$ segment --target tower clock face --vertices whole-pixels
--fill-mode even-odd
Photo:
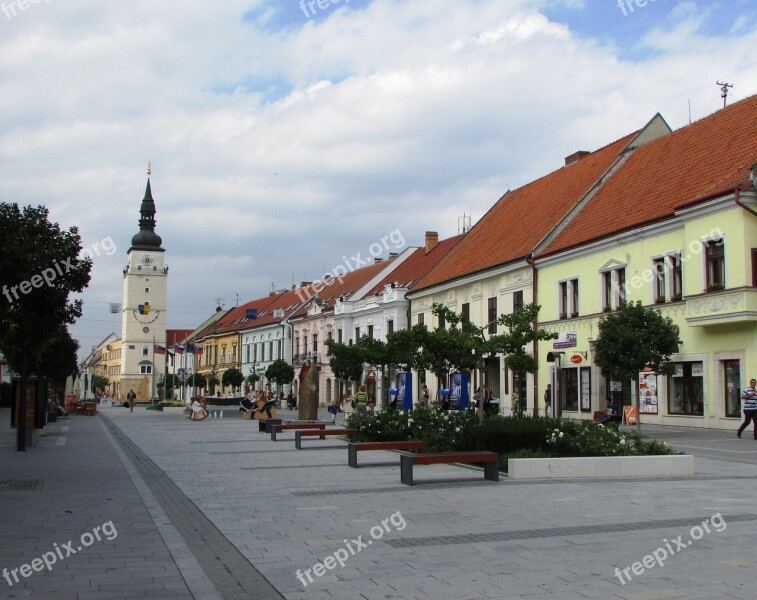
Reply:
[[[154,259],[152,255],[145,255],[142,260],[143,264],[146,265],[150,265],[153,263]]]

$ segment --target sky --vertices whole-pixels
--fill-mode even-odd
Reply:
[[[216,3],[182,0],[111,2],[42,0],[32,3],[4,0],[0,7],[0,201],[49,206],[51,219],[63,228],[78,227],[84,247],[93,255],[92,282],[83,294],[84,314],[70,330],[85,354],[111,332],[120,333],[120,316],[109,312],[109,304],[122,302],[122,271],[137,224],[150,160],[157,225],[169,267],[168,327],[193,329],[220,304],[227,308],[322,275],[351,256],[370,257],[372,244],[391,238],[383,253],[421,244],[428,229],[444,238],[458,234],[460,217],[469,214],[474,224],[503,194],[561,167],[569,153],[596,149],[644,126],[658,111],[674,130],[723,108],[718,80],[730,83],[728,103],[757,94],[757,6],[752,0],[459,0],[228,0]]]

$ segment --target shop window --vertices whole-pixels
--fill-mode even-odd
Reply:
[[[722,362],[723,373],[725,406],[725,417],[739,418],[741,414],[741,373],[739,360],[727,360]]]
[[[703,416],[704,395],[703,378],[703,362],[679,362],[674,364],[676,372],[668,377],[668,414],[696,415]]]
[[[566,411],[578,411],[579,403],[579,390],[578,369],[574,368],[564,368],[560,370],[560,396],[561,410]]]

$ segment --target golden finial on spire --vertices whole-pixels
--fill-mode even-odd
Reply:
[[[147,170],[147,174],[148,178],[150,177],[151,173],[151,162],[148,161]]]

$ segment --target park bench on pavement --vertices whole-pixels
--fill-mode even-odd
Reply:
[[[325,439],[326,435],[333,436],[349,436],[352,442],[357,442],[357,429],[341,429],[299,429],[295,431],[295,445],[296,449],[302,449],[301,446],[302,437],[313,437],[317,436],[321,439]]]
[[[499,481],[499,457],[497,453],[486,451],[466,451],[462,452],[453,452],[422,454],[403,452],[400,457],[401,477],[401,483],[408,485],[414,485],[413,476],[413,465],[446,464],[462,463],[466,464],[484,463],[484,476],[486,480]]]
[[[293,423],[271,424],[269,429],[271,436],[271,441],[277,441],[277,434],[283,431],[290,430],[296,430],[300,429],[304,430],[311,429],[325,429],[327,423],[323,422],[313,422],[311,423]]]
[[[427,441],[415,440],[407,440],[403,441],[354,442],[348,443],[348,465],[354,468],[358,468],[357,459],[357,452],[362,451],[385,450],[418,450],[421,452],[427,452],[429,445]]]

